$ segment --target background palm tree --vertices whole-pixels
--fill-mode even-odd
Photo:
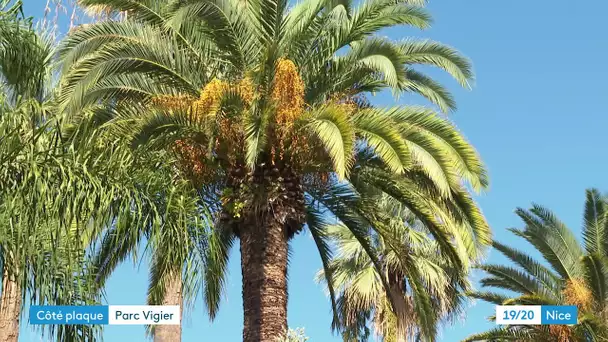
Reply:
[[[498,328],[469,337],[467,341],[494,340],[579,341],[606,341],[608,337],[606,322],[608,267],[608,205],[607,198],[595,189],[588,189],[586,195],[582,232],[583,242],[582,247],[572,232],[550,210],[535,204],[530,210],[517,209],[516,213],[523,221],[525,225],[523,229],[509,229],[513,233],[529,242],[544,259],[544,263],[536,260],[527,254],[495,241],[493,246],[517,266],[487,265],[481,267],[488,275],[480,281],[483,286],[501,289],[509,292],[475,292],[471,296],[500,305],[576,305],[578,309],[578,324],[573,326],[510,326]]]
[[[489,242],[489,227],[462,183],[467,182],[477,189],[487,186],[486,172],[476,153],[450,122],[432,110],[416,107],[373,108],[364,95],[387,88],[396,93],[416,91],[446,111],[455,108],[454,100],[443,86],[411,67],[415,64],[427,64],[445,69],[465,87],[472,76],[469,62],[453,49],[437,42],[408,40],[397,43],[374,35],[381,29],[403,24],[425,29],[431,20],[426,12],[409,1],[370,0],[356,7],[351,2],[305,1],[288,10],[286,1],[185,1],[81,0],[86,9],[108,12],[111,17],[125,11],[129,20],[105,21],[77,28],[63,43],[64,76],[61,97],[64,111],[69,114],[102,102],[112,108],[112,115],[95,117],[116,137],[130,141],[136,146],[173,152],[182,162],[179,172],[190,179],[217,219],[207,250],[205,296],[211,318],[216,315],[224,282],[228,252],[237,237],[240,241],[245,319],[243,336],[245,341],[272,341],[286,332],[288,241],[307,225],[318,245],[327,275],[330,250],[322,229],[327,223],[324,215],[336,216],[350,229],[381,273],[382,263],[371,245],[370,225],[384,236],[383,222],[365,193],[380,191],[403,203],[425,224],[447,257],[458,263],[459,251],[449,242],[456,236],[463,236],[462,247],[470,251]],[[459,224],[445,224],[441,216]],[[388,280],[381,278],[385,289],[389,288]]]
[[[89,296],[83,289],[87,283],[82,276],[84,263],[81,240],[73,228],[88,210],[84,205],[81,212],[72,211],[66,204],[83,205],[82,201],[74,200],[74,189],[82,190],[82,178],[77,176],[67,163],[57,164],[55,145],[57,134],[50,131],[44,118],[49,114],[48,95],[46,85],[50,72],[49,62],[52,51],[51,44],[32,29],[30,20],[22,16],[21,2],[3,1],[0,5],[0,192],[0,262],[2,289],[0,300],[0,341],[17,341],[19,330],[19,320],[24,300],[29,293],[31,303],[87,301]],[[62,196],[66,201],[54,201]],[[54,169],[60,173],[48,172]]]
[[[373,324],[375,334],[384,342],[414,340],[434,341],[439,322],[447,322],[463,312],[464,294],[469,288],[468,275],[470,260],[466,257],[461,259],[464,263],[457,265],[441,254],[439,246],[429,235],[424,227],[409,210],[385,198],[378,198],[378,211],[390,215],[389,236],[375,235],[373,247],[382,258],[384,268],[382,274],[378,273],[371,260],[353,235],[347,228],[341,225],[329,227],[327,234],[337,246],[338,253],[330,262],[334,285],[340,294],[337,300],[340,317],[339,326],[345,341],[367,341],[371,331],[368,327],[368,322]],[[406,314],[404,327],[398,328],[399,323],[390,304],[389,295],[385,292],[381,280],[382,276],[388,279],[395,298],[400,298]],[[322,280],[325,276],[321,273],[318,278]]]
[[[147,207],[136,208],[131,215],[141,216],[136,221],[116,222],[103,231],[99,245],[92,258],[96,282],[98,291],[102,291],[107,281],[117,266],[130,256],[136,261],[139,257],[147,258],[150,263],[150,271],[147,303],[151,305],[185,305],[187,309],[191,308],[202,282],[202,272],[197,271],[204,268],[204,258],[209,231],[209,213],[198,199],[190,184],[175,177],[170,163],[171,157],[164,154],[156,155],[148,153],[136,157],[139,162],[135,162],[127,168],[133,171],[137,186],[145,189]],[[149,326],[156,342],[181,340],[181,326],[169,325]],[[144,252],[140,253],[140,246],[145,246]]]
[[[117,227],[129,227],[129,231],[160,231],[162,236],[182,246],[192,246],[197,240],[184,240],[192,237],[197,227],[196,222],[201,217],[195,197],[188,193],[192,187],[178,179],[162,177],[163,156],[149,154],[140,158],[132,154],[129,147],[105,140],[100,144],[99,134],[91,131],[83,119],[78,125],[65,125],[62,116],[57,113],[52,81],[53,43],[32,28],[32,19],[22,17],[21,2],[5,3],[0,14],[0,185],[0,278],[3,286],[0,301],[0,341],[17,341],[20,315],[25,304],[81,305],[99,303],[101,299],[100,284],[104,283],[106,272],[114,266],[102,257],[122,247],[116,243],[110,250],[107,245]],[[90,341],[100,332],[99,327],[83,326],[47,326],[50,333],[60,341]],[[185,237],[172,235],[172,227],[179,224],[190,228],[191,234]],[[165,251],[169,258],[182,250],[175,247],[172,251]],[[156,262],[155,267],[161,269],[165,264]]]

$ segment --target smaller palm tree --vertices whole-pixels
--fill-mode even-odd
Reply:
[[[459,265],[442,254],[439,244],[433,240],[427,228],[408,210],[393,200],[385,197],[378,200],[377,211],[391,215],[388,226],[389,234],[375,236],[373,246],[382,257],[384,268],[384,274],[377,273],[371,260],[353,234],[345,227],[341,225],[330,226],[327,230],[327,234],[335,244],[338,252],[330,264],[334,286],[339,291],[338,303],[339,321],[333,323],[342,333],[345,341],[367,340],[371,332],[367,325],[371,321],[376,335],[384,342],[400,342],[410,340],[418,340],[433,341],[440,323],[451,320],[461,313],[464,306],[464,295],[470,286],[466,277],[469,263],[473,256],[466,256]],[[389,296],[401,299],[397,301],[402,306],[406,315],[401,323],[391,307]],[[383,276],[388,280],[391,293],[385,292],[381,280]],[[324,281],[326,276],[321,271],[318,278]]]
[[[571,326],[561,325],[545,326],[508,326],[496,328],[486,332],[471,336],[465,341],[496,341],[501,340],[534,341],[608,341],[608,332],[606,324],[608,317],[608,252],[608,198],[595,189],[587,189],[582,231],[583,239],[582,247],[570,229],[549,210],[539,205],[533,205],[530,210],[517,209],[516,213],[523,221],[525,225],[523,229],[510,229],[511,232],[529,242],[542,256],[545,262],[539,262],[527,254],[503,244],[494,241],[494,247],[514,263],[516,267],[490,264],[481,267],[488,275],[480,281],[482,286],[506,290],[514,294],[507,294],[503,292],[474,292],[471,296],[499,305],[576,305],[578,309],[578,324]]]

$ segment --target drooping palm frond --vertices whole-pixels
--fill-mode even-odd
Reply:
[[[525,230],[521,231],[512,230],[513,233],[524,238],[539,250],[556,271],[565,279],[573,279],[581,275],[579,259],[582,254],[582,250],[572,232],[562,223],[551,212],[545,208],[536,205],[529,211],[518,209],[516,212],[526,224]]]
[[[307,207],[307,219],[306,224],[314,240],[320,255],[323,267],[323,272],[326,276],[327,282],[327,287],[331,303],[333,316],[332,325],[332,329],[336,330],[339,329],[340,323],[340,319],[338,315],[336,292],[333,281],[333,268],[331,264],[332,254],[330,235],[328,231],[329,224],[320,211],[316,209],[312,204]],[[360,246],[357,242],[357,247],[360,248]]]
[[[104,12],[110,16],[117,14],[120,12],[127,12],[130,16],[150,24],[161,25],[166,21],[166,11],[163,11],[165,7],[162,2],[153,0],[78,0],[78,4],[91,13],[100,13]]]
[[[98,165],[78,158],[73,152],[63,148],[51,147],[58,138],[57,133],[43,126],[35,141],[27,139],[22,149],[2,167],[2,181],[0,187],[0,241],[3,264],[3,273],[15,278],[22,284],[22,294],[31,303],[65,305],[99,304],[99,295],[96,291],[95,280],[89,272],[94,268],[88,261],[87,251],[93,242],[96,232],[103,228],[121,205],[130,206],[130,202],[122,202],[114,196],[125,190],[120,185],[114,184],[98,174],[100,165],[104,165],[108,160],[99,161]],[[73,340],[86,340],[98,335],[100,329],[83,326],[63,327],[48,326],[49,333],[62,341],[76,334]],[[31,129],[27,124],[26,131]]]
[[[306,124],[312,132],[312,135],[316,136],[333,162],[333,168],[340,179],[344,178],[353,166],[355,146],[355,132],[349,122],[348,113],[338,107],[331,106],[312,113],[313,114]]]

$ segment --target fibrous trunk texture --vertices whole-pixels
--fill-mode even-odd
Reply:
[[[17,281],[5,272],[3,277],[2,290],[0,301],[0,342],[18,342],[21,299],[21,289]]]
[[[172,305],[170,306],[178,305],[181,309],[183,302],[181,272],[174,272],[173,275],[166,285],[166,289],[165,296],[162,302],[162,305]],[[181,324],[179,325],[156,325],[154,329],[154,342],[181,342]],[[180,312],[180,323],[182,319]]]
[[[243,342],[275,342],[287,332],[287,303],[288,299],[287,284],[288,239],[285,227],[278,218],[282,214],[275,211],[254,219],[249,219],[240,230],[240,239],[241,261],[243,284],[243,296],[244,318]]]

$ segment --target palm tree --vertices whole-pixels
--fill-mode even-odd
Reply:
[[[82,279],[72,266],[83,266],[79,240],[71,228],[74,223],[70,211],[59,203],[52,203],[44,200],[58,196],[73,199],[71,189],[81,186],[70,171],[65,169],[64,182],[50,178],[49,169],[55,165],[57,155],[43,153],[52,148],[54,135],[47,126],[39,124],[48,113],[45,82],[49,74],[49,61],[52,51],[50,44],[33,31],[29,20],[21,16],[21,2],[3,1],[0,5],[0,136],[0,277],[2,288],[0,300],[0,341],[17,341],[20,316],[25,296],[29,289],[33,303],[65,300],[68,295],[75,298],[85,293],[79,290]],[[60,210],[66,215],[64,219],[56,219]]]
[[[162,153],[155,155],[147,153],[136,157],[141,161],[130,166],[128,170],[133,170],[137,174],[134,178],[139,188],[145,189],[144,194],[149,197],[145,203],[148,208],[137,208],[132,215],[147,215],[146,219],[139,219],[134,222],[116,222],[102,233],[100,245],[93,257],[93,267],[98,291],[102,291],[107,281],[117,266],[129,256],[136,258],[140,255],[138,248],[145,243],[145,257],[150,260],[150,271],[147,303],[151,305],[175,305],[192,304],[202,281],[202,274],[195,270],[203,268],[205,249],[207,244],[209,221],[210,216],[204,203],[199,201],[190,184],[174,177],[170,164],[171,156]],[[161,325],[149,328],[149,332],[153,334],[156,342],[181,340],[181,327],[172,325]]]
[[[3,2],[0,15],[0,164],[0,279],[2,286],[0,301],[0,341],[17,341],[21,313],[27,300],[32,304],[78,305],[99,303],[101,299],[99,284],[103,284],[105,269],[112,266],[90,257],[114,251],[103,247],[117,227],[144,227],[150,231],[163,231],[166,238],[174,225],[187,223],[194,236],[196,226],[191,218],[201,216],[194,196],[188,196],[191,186],[173,178],[163,178],[161,171],[167,168],[159,155],[134,156],[130,147],[105,141],[100,145],[99,134],[87,129],[84,119],[78,126],[68,126],[57,112],[51,79],[54,50],[51,42],[33,29],[31,20],[22,16],[21,1],[11,3]],[[100,328],[88,326],[49,326],[48,331],[60,341],[90,341],[100,333]],[[203,239],[183,242],[184,238],[171,236],[173,240],[186,247]],[[97,240],[103,237],[99,248]]]
[[[465,86],[472,77],[470,63],[455,50],[437,42],[409,40],[396,42],[374,35],[381,29],[401,25],[425,28],[430,24],[429,14],[409,1],[369,0],[356,7],[350,2],[308,0],[287,9],[287,1],[189,0],[185,1],[81,0],[86,9],[103,11],[111,16],[124,11],[129,19],[104,21],[75,29],[63,43],[64,74],[61,95],[64,112],[69,114],[102,102],[113,108],[116,115],[99,118],[103,125],[137,147],[170,151],[181,159],[180,173],[190,178],[217,219],[209,241],[205,272],[205,298],[211,318],[216,315],[224,283],[229,248],[239,239],[243,279],[244,341],[273,341],[287,331],[287,275],[288,245],[291,238],[307,226],[314,237],[328,276],[329,246],[322,229],[327,223],[326,214],[336,217],[351,230],[379,271],[382,263],[371,246],[370,225],[384,236],[383,224],[365,194],[375,191],[384,192],[402,203],[424,222],[446,256],[458,261],[460,252],[449,242],[461,231],[468,251],[490,242],[489,227],[462,182],[467,182],[478,190],[488,185],[485,170],[475,151],[448,120],[431,110],[418,107],[375,108],[366,100],[366,94],[390,88],[395,94],[411,91],[421,94],[446,112],[456,106],[448,90],[413,67],[417,63],[443,68]],[[456,225],[445,224],[442,216],[452,218]],[[384,288],[390,288],[387,280],[382,278]]]
[[[587,189],[582,231],[583,239],[582,247],[570,229],[549,210],[539,205],[533,205],[530,210],[517,209],[516,214],[521,218],[525,225],[523,229],[509,229],[512,233],[524,239],[531,244],[545,261],[539,262],[527,254],[495,241],[493,246],[517,266],[490,265],[480,267],[489,275],[481,280],[482,286],[506,290],[510,292],[475,292],[471,296],[499,305],[576,305],[578,309],[578,324],[573,326],[514,326],[502,327],[468,337],[467,341],[500,340],[506,339],[524,341],[606,341],[608,337],[606,309],[608,305],[606,284],[608,279],[607,249],[608,245],[608,198],[595,189]]]
[[[378,211],[391,215],[389,228],[392,234],[387,237],[376,235],[373,240],[374,251],[383,258],[383,275],[377,272],[371,260],[351,232],[343,224],[330,227],[326,234],[331,237],[337,247],[338,253],[330,263],[334,285],[340,294],[337,300],[340,317],[339,326],[345,341],[366,341],[370,334],[367,324],[371,319],[375,332],[384,342],[414,340],[434,341],[439,322],[452,319],[462,312],[464,301],[464,292],[470,288],[466,277],[469,269],[467,257],[463,258],[464,265],[455,265],[439,252],[439,245],[428,236],[428,231],[407,209],[384,198],[379,198],[378,203]],[[381,280],[382,276],[388,279],[395,298],[400,298],[406,314],[405,327],[399,328],[397,319],[390,305],[389,295],[385,292]],[[321,272],[319,279],[326,277]]]

